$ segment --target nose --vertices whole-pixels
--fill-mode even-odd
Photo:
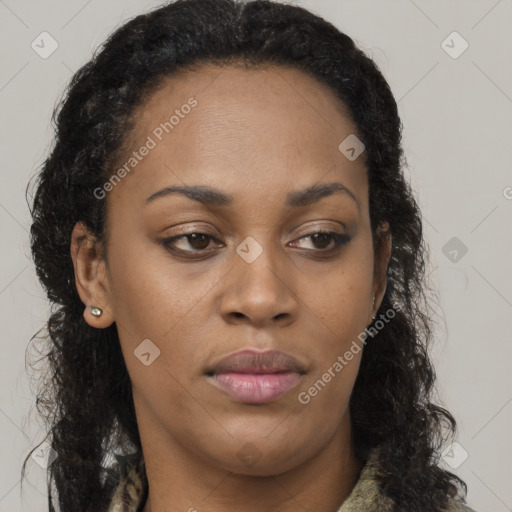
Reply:
[[[286,256],[266,247],[255,260],[245,259],[236,252],[233,256],[233,269],[225,275],[224,288],[221,301],[221,314],[225,321],[232,324],[247,323],[257,327],[283,327],[293,322],[296,318],[298,306],[297,298],[292,286],[296,274],[292,272],[295,267],[291,262],[286,263]]]

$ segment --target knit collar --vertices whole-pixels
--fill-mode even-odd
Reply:
[[[357,512],[361,511],[370,512],[382,512],[391,511],[392,502],[380,493],[376,477],[378,466],[378,452],[374,451],[364,466],[356,483],[350,494],[340,507],[338,512]],[[107,512],[142,512],[145,499],[144,487],[141,475],[143,460],[137,465],[133,464],[128,467],[116,489]]]

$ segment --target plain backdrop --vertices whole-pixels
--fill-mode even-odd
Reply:
[[[431,255],[430,275],[439,292],[439,309],[443,316],[436,327],[435,359],[440,399],[460,423],[457,444],[446,452],[445,463],[469,483],[468,503],[479,512],[512,512],[512,443],[512,346],[510,336],[512,325],[512,215],[511,137],[512,133],[512,0],[459,1],[381,0],[306,0],[297,3],[326,18],[347,34],[376,61],[388,81],[397,100],[404,128],[403,141],[409,166],[406,173],[415,190],[424,215],[426,237]],[[0,66],[1,152],[0,223],[1,230],[0,311],[2,335],[0,405],[0,512],[47,511],[46,472],[32,459],[28,465],[28,476],[20,493],[21,463],[30,448],[41,442],[44,429],[35,409],[34,386],[27,377],[25,358],[30,337],[46,322],[50,308],[32,266],[28,237],[30,217],[25,198],[25,187],[44,160],[52,138],[51,113],[73,73],[89,60],[93,51],[113,30],[132,17],[160,4],[154,1],[118,0],[0,0]],[[56,50],[44,59],[31,45],[44,37],[46,52],[58,43]]]

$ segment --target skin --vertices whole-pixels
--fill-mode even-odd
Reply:
[[[357,130],[346,110],[329,88],[297,69],[271,66],[248,70],[210,64],[172,76],[134,112],[135,126],[118,166],[146,141],[156,127],[193,96],[198,104],[167,134],[158,143],[107,195],[107,245],[103,248],[81,222],[74,227],[71,249],[77,289],[85,306],[84,319],[92,326],[105,329],[115,321],[131,382],[150,489],[144,512],[193,511],[225,512],[243,508],[245,512],[309,510],[335,512],[353,488],[363,465],[352,452],[349,400],[361,359],[360,351],[307,405],[298,400],[299,393],[307,390],[342,356],[375,315],[384,294],[390,243],[388,235],[375,247],[372,241],[364,154],[352,162],[337,149],[341,141]],[[255,405],[237,402],[209,382],[204,371],[229,354],[248,347],[280,350],[296,358],[307,371],[296,388],[272,403]],[[177,193],[144,204],[147,198],[160,189],[173,185],[205,185],[234,196],[233,205],[207,206]],[[351,192],[337,192],[307,206],[291,208],[285,204],[287,194],[315,184],[341,183]],[[199,241],[182,238],[174,246],[188,252],[180,257],[158,243],[164,238],[197,232],[213,236]],[[263,252],[250,264],[235,251],[248,236],[256,240]],[[161,353],[146,367],[133,352],[148,337]],[[333,238],[310,239],[319,228],[349,234],[351,240],[336,251]],[[92,305],[104,308],[101,317],[92,316],[88,309]],[[239,455],[253,452],[252,464]]]

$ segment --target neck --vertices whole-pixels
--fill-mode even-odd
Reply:
[[[325,445],[321,451],[290,470],[269,476],[249,475],[226,470],[197,457],[181,445],[177,445],[167,454],[158,449],[153,435],[153,445],[143,447],[149,486],[149,493],[143,512],[186,511],[207,510],[211,512],[226,512],[242,508],[246,512],[259,512],[263,510],[271,512],[294,512],[298,509],[313,510],[320,512],[336,512],[350,493],[358,478],[363,465],[355,456],[350,441],[350,422],[347,415],[333,437]]]

